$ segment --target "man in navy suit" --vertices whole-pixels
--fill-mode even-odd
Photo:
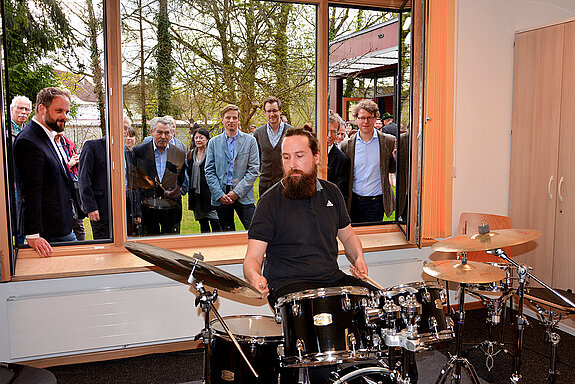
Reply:
[[[39,92],[36,99],[36,114],[17,137],[14,147],[15,173],[18,189],[19,229],[26,237],[27,242],[40,256],[51,256],[52,250],[50,243],[64,241],[77,241],[72,229],[78,205],[74,198],[73,183],[62,156],[58,149],[54,140],[55,135],[64,130],[70,109],[71,95],[69,91],[49,86]]]
[[[340,150],[336,141],[338,132],[345,124],[342,118],[336,113],[330,110],[329,109],[328,116],[328,165],[327,180],[335,184],[340,189],[346,201],[349,193],[349,188],[350,160],[348,156]]]
[[[98,139],[86,141],[81,152],[79,162],[79,174],[78,178],[79,186],[79,193],[83,208],[90,220],[94,239],[106,239],[110,238],[109,228],[108,201],[107,164],[106,137]]]

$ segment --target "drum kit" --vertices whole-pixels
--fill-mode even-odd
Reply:
[[[437,343],[455,339],[456,352],[443,367],[436,383],[445,383],[448,378],[457,383],[461,382],[463,368],[473,384],[480,382],[473,366],[464,356],[462,339],[465,320],[465,293],[479,297],[488,309],[488,324],[499,324],[502,309],[515,293],[518,298],[515,321],[517,333],[514,354],[514,372],[510,379],[512,383],[519,383],[523,334],[526,319],[523,313],[524,299],[534,304],[541,319],[546,321],[548,339],[552,346],[552,358],[549,379],[554,384],[557,376],[555,365],[559,336],[554,330],[563,314],[575,313],[575,295],[549,287],[530,272],[528,267],[520,265],[507,256],[501,248],[532,241],[540,236],[540,232],[529,230],[489,230],[488,226],[480,226],[478,235],[453,237],[434,244],[431,249],[441,252],[457,252],[461,257],[456,260],[439,260],[424,263],[422,270],[435,279],[459,284],[459,310],[453,314],[456,324],[446,312],[446,292],[438,282],[418,282],[394,286],[375,290],[352,286],[319,288],[292,293],[279,298],[275,306],[275,317],[258,315],[220,316],[214,304],[218,296],[218,289],[247,298],[260,298],[260,292],[245,281],[205,262],[201,255],[188,256],[169,250],[138,242],[128,242],[124,245],[130,252],[152,264],[186,279],[197,291],[196,304],[204,311],[205,325],[199,336],[203,339],[205,351],[205,383],[252,383],[305,384],[316,383],[313,372],[319,369],[329,369],[328,384],[393,383],[405,384],[418,381],[409,367],[413,353],[432,348]],[[487,354],[487,365],[490,370],[495,356],[505,348],[505,342],[494,341],[490,330],[489,339],[474,347]],[[501,258],[505,263],[483,263],[466,260],[468,251],[485,251]],[[526,290],[525,284],[529,277],[544,287]],[[210,293],[204,285],[215,288]],[[210,322],[210,311],[216,317]],[[518,287],[512,287],[516,279]]]

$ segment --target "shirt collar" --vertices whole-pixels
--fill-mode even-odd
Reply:
[[[236,133],[233,137],[230,138],[224,131],[224,134],[225,136],[227,141],[232,141],[238,138],[240,130],[238,129]]]
[[[43,123],[35,117],[34,115],[33,120],[41,126],[48,136],[54,143],[55,141],[55,137],[57,134],[58,133],[53,130],[48,129]]]
[[[285,124],[283,121],[281,121],[278,127],[278,132],[283,130],[283,128]],[[266,123],[267,129],[272,131],[273,133],[273,130],[270,125],[269,123],[270,122]]]
[[[152,141],[154,153],[157,149],[159,151],[156,145],[154,140],[153,139],[152,137]],[[166,151],[169,148],[170,144],[170,142],[168,142],[168,144],[166,146]]]
[[[375,128],[373,131],[373,135],[371,139],[366,143],[362,140],[360,136],[360,132],[358,131],[356,134],[356,141],[361,141],[363,143],[367,144],[371,142],[372,141],[377,138],[377,131]]]

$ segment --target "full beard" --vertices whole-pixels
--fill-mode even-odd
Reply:
[[[50,117],[46,116],[45,115],[44,120],[45,124],[51,129],[56,132],[59,133],[64,131],[65,127],[65,123],[60,126],[56,120],[52,120]]]
[[[317,168],[316,166],[313,171],[308,174],[298,170],[291,170],[283,177],[282,182],[284,187],[283,194],[286,198],[293,200],[306,200],[311,198],[315,194],[316,190]],[[301,176],[294,176],[295,173]]]

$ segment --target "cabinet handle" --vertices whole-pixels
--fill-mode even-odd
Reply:
[[[552,185],[554,178],[552,174],[551,176],[548,183],[548,195],[550,200],[554,200],[553,199],[551,192],[551,183]]]
[[[558,187],[558,193],[559,201],[562,202],[563,200],[562,193],[561,195],[562,186],[564,179],[565,178],[561,177]]]

